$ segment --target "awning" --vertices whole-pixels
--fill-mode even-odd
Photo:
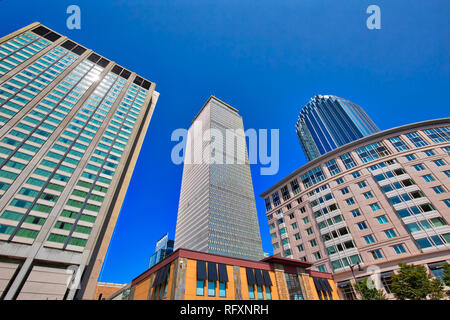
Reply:
[[[314,277],[313,278],[313,279],[316,289],[318,292],[321,291],[325,291],[322,286],[322,282],[320,280],[322,279]]]
[[[390,278],[393,273],[394,275],[394,271],[386,271],[388,272],[384,272],[380,274],[380,278],[383,279]]]
[[[326,291],[331,293],[332,291],[332,289],[327,279],[323,278],[312,277],[317,291]]]
[[[264,282],[261,270],[259,269],[255,269],[256,284],[259,286],[263,286],[264,284]]]
[[[428,264],[429,269],[432,270],[437,270],[442,268],[442,264],[447,264],[446,261],[439,261],[441,262],[437,262]]]
[[[205,261],[203,261],[197,260],[197,280],[201,280],[203,281],[207,280],[206,265]]]
[[[255,279],[254,270],[250,268],[246,268],[247,281],[249,285],[255,285],[256,283]]]
[[[227,272],[226,265],[222,264],[218,264],[219,278],[219,282],[223,282],[224,283],[228,282],[228,277]]]
[[[336,285],[340,288],[344,288],[350,286],[350,281],[343,281],[345,282],[341,282]]]
[[[157,273],[154,281],[152,287],[155,287],[161,284],[166,282],[169,274],[170,268],[170,264],[166,265],[157,271]]]
[[[208,281],[216,281],[218,280],[217,269],[216,263],[210,262],[208,262]]]
[[[159,285],[161,276],[162,269],[159,269],[156,274],[155,278],[153,282],[152,287],[155,287]]]
[[[322,283],[322,287],[326,289],[324,290],[327,291],[331,293],[333,291],[331,287],[328,279],[323,278],[321,279]]]
[[[270,276],[267,270],[263,270],[263,275],[265,286],[268,287],[272,286],[272,282],[270,278]]]

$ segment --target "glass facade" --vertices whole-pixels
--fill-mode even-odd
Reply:
[[[308,162],[328,152],[346,144],[379,131],[377,127],[367,115],[361,107],[347,100],[331,95],[317,95],[302,109],[296,127],[299,140]]]

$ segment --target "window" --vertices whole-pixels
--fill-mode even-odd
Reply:
[[[208,296],[215,296],[215,289],[216,285],[215,281],[208,281]]]
[[[432,150],[427,150],[423,152],[428,156],[432,156],[435,155],[434,151]]]
[[[304,300],[298,277],[296,274],[284,273],[288,289],[289,296],[290,300]]]
[[[219,282],[219,297],[226,297],[226,283],[222,282]]]
[[[258,299],[264,299],[263,294],[263,290],[262,286],[257,286],[257,293]]]
[[[325,164],[331,176],[333,176],[341,172],[341,171],[335,159],[329,161]]]
[[[392,282],[391,276],[393,273],[393,271],[389,271],[380,274],[381,281],[383,285],[384,288],[388,294],[391,294]]]
[[[393,145],[398,152],[405,151],[405,150],[409,150],[409,147],[404,143],[403,139],[399,136],[391,138],[389,140]]]
[[[407,155],[406,158],[408,161],[412,161],[416,159],[417,158],[413,155],[415,154],[409,154],[411,155]]]
[[[300,240],[301,239],[300,234],[301,233],[298,233],[294,234],[295,241],[296,240]]]
[[[358,155],[363,163],[366,163],[382,157],[386,156],[390,154],[389,150],[384,146],[383,142],[379,141],[381,142],[374,143],[355,150]]]
[[[444,188],[441,186],[437,186],[432,188],[435,192],[436,194],[440,194],[445,192]]]
[[[355,204],[355,202],[353,198],[351,198],[353,197],[349,198],[345,200],[348,206]]]
[[[428,143],[424,141],[422,137],[416,132],[412,132],[405,135],[412,143],[413,143],[415,147],[420,147],[427,146],[428,144]]]
[[[370,252],[375,260],[380,259],[383,257],[382,253],[380,249],[376,249],[378,250],[370,251]]]
[[[284,202],[285,201],[291,198],[290,197],[289,191],[287,186],[285,186],[281,188],[281,191]]]
[[[447,170],[443,172],[447,175],[446,176],[450,178],[450,170]]]
[[[387,216],[382,215],[384,216],[380,216],[376,218],[379,224],[384,224],[388,222],[387,218],[385,217]]]
[[[272,199],[275,207],[276,206],[277,206],[281,204],[280,199],[278,193],[279,192],[274,192],[276,193],[272,194]]]
[[[426,169],[424,168],[423,164],[418,164],[413,166],[416,170],[417,171],[421,171]]]
[[[426,182],[431,182],[436,180],[431,176],[433,175],[430,174],[422,176],[423,178]]]
[[[314,234],[313,233],[313,232],[312,228],[309,228],[306,230],[308,235]]]
[[[450,208],[450,199],[446,199],[442,201],[446,204],[446,206]]]
[[[445,162],[441,159],[433,161],[438,167],[446,165],[445,164]]]
[[[369,205],[370,207],[373,212],[381,209],[380,208],[380,207],[378,203],[374,203]]]
[[[249,297],[251,299],[255,299],[254,286],[252,285],[248,285]]]
[[[340,157],[343,162],[346,169],[348,169],[352,168],[356,166],[356,164],[351,155],[349,154],[351,153],[347,153],[341,156]]]
[[[354,209],[356,210],[352,210],[351,212],[353,216],[353,217],[357,217],[361,215],[360,210],[358,209]]]
[[[366,244],[370,244],[375,242],[375,241],[372,235],[366,235],[368,236],[364,236],[364,241],[365,239]]]
[[[397,244],[399,245],[394,245],[393,248],[397,255],[398,254],[406,253],[406,251],[403,245],[401,244]]]
[[[307,172],[307,173],[301,176],[302,182],[304,184],[305,188],[307,188],[325,179],[325,176],[322,171],[321,167],[317,167]]]
[[[349,191],[347,187],[346,187],[342,189],[341,188],[341,193],[344,195],[348,193],[349,193]]]
[[[422,131],[435,143],[441,143],[446,141],[450,141],[450,128],[448,127],[445,127],[441,128],[435,128],[424,130]]]
[[[298,245],[297,247],[299,252],[305,251],[304,250],[304,249],[303,245]]]
[[[422,239],[418,239],[417,238],[416,243],[420,250],[421,249],[427,248],[432,246],[432,245],[428,238],[420,238]]]
[[[373,198],[373,194],[369,191],[370,192],[363,193],[364,197],[367,199]]]
[[[366,222],[364,221],[356,224],[358,225],[358,226],[360,230],[363,230],[368,228]]]
[[[266,199],[265,197],[265,201],[266,211],[270,211],[272,209],[270,199],[268,196]]]
[[[269,286],[265,286],[266,298],[267,300],[271,300],[271,290]]]
[[[293,223],[291,226],[293,230],[296,230],[298,227],[297,223]]]
[[[367,186],[366,181],[361,181],[357,183],[357,184],[359,188],[363,188]]]
[[[344,281],[346,282],[342,282],[338,283],[338,286],[341,291],[343,295],[345,300],[355,300],[357,299],[355,291],[352,284],[351,285],[350,281]],[[334,266],[342,265],[341,264],[339,260],[336,260]],[[336,269],[343,267],[341,266]]]
[[[392,229],[388,229],[390,230],[385,230],[384,232],[387,238],[390,239],[396,237],[396,234],[394,230]]]
[[[325,265],[321,265],[317,267],[318,271],[321,272],[326,272],[326,268]]]
[[[434,277],[440,279],[443,283],[445,286],[443,279],[443,274],[444,272],[442,264],[446,265],[447,263],[444,261],[439,261],[441,262],[437,262],[428,264],[428,268],[429,268],[431,273],[433,276]]]
[[[321,259],[321,255],[320,252],[316,252],[314,253],[313,254],[314,258],[317,260]]]
[[[336,181],[338,185],[343,183],[344,182],[343,178],[340,178],[336,180]]]
[[[300,192],[300,187],[298,182],[297,179],[294,179],[294,180],[290,182],[292,190],[295,196],[296,195]]]
[[[353,178],[357,178],[361,176],[360,172],[358,171],[354,172],[353,171],[352,176]]]
[[[305,224],[309,223],[309,219],[310,218],[306,217],[304,218],[303,219],[303,223]]]
[[[317,243],[315,239],[311,240],[310,239],[310,243],[311,247],[313,247],[317,246]]]
[[[196,292],[197,296],[203,296],[204,294],[204,281],[200,280],[197,280],[197,290]]]

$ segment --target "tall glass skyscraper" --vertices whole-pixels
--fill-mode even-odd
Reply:
[[[310,161],[328,152],[353,141],[380,131],[377,127],[360,106],[340,97],[329,95],[317,95],[309,101],[307,105],[302,110],[296,125],[297,134],[302,148],[308,161]]]
[[[252,260],[264,259],[257,215],[253,188],[242,119],[237,110],[215,97],[210,97],[194,120],[188,132],[188,136],[179,205],[174,249],[182,248]],[[220,133],[220,137],[216,133]]]
[[[56,299],[93,298],[100,271],[135,164],[159,94],[155,90],[155,84],[38,23],[34,23],[0,39],[0,280],[0,299]]]

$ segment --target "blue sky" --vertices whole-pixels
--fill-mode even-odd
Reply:
[[[174,238],[182,168],[171,163],[170,154],[174,143],[169,140],[175,128],[187,128],[209,96],[214,95],[238,109],[244,120],[244,128],[280,128],[280,170],[275,176],[260,176],[258,164],[251,167],[264,251],[272,253],[263,200],[258,195],[306,162],[295,133],[295,124],[301,107],[315,94],[333,94],[350,100],[363,107],[381,130],[417,121],[450,116],[447,96],[450,88],[450,23],[450,2],[446,0],[412,1],[316,0],[275,1],[257,0],[170,0],[48,1],[0,0],[0,37],[33,22],[38,21],[156,83],[160,96],[127,193],[100,279],[109,282],[126,283],[146,269],[156,241],[167,231]],[[66,26],[66,7],[75,3],[81,7],[81,30],[69,30]],[[366,9],[371,3],[381,7],[381,30],[369,30],[366,26]]]

